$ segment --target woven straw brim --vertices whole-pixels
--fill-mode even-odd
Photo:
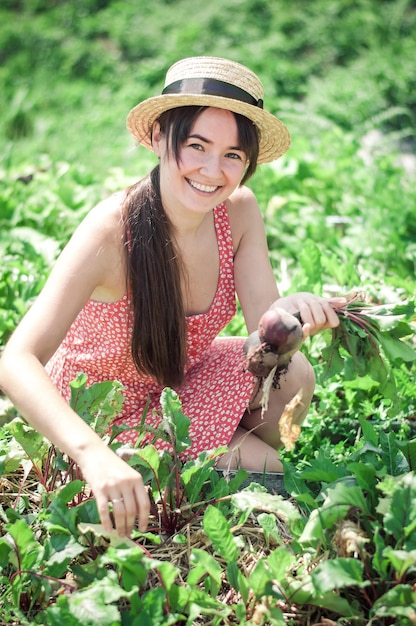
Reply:
[[[137,142],[149,149],[152,150],[151,139],[151,132],[153,124],[164,111],[183,106],[210,106],[225,109],[243,115],[252,121],[259,128],[260,139],[258,164],[270,162],[279,158],[290,148],[290,134],[285,125],[277,118],[263,109],[240,101],[218,96],[195,94],[167,94],[148,99],[134,107],[130,112],[127,118],[127,128]]]

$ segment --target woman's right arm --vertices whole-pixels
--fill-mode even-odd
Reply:
[[[93,209],[76,231],[59,258],[44,288],[13,334],[5,348],[0,363],[0,385],[20,413],[31,425],[76,462],[93,491],[103,525],[108,532],[112,529],[108,503],[115,499],[114,514],[116,527],[120,535],[130,534],[137,516],[141,530],[146,529],[149,512],[149,500],[140,475],[108,448],[98,435],[72,410],[52,383],[44,367],[64,338],[72,322],[90,297],[96,292],[111,294],[121,276],[125,276],[123,231],[120,219],[119,200],[110,199]]]

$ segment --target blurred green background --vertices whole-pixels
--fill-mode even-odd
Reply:
[[[414,145],[416,106],[416,4],[408,0],[216,0],[201,3],[191,0],[2,0],[0,11],[0,152],[4,167],[25,162],[41,167],[43,155],[48,155],[52,161],[65,160],[101,174],[114,165],[133,173],[140,167],[124,124],[127,113],[140,99],[159,93],[167,67],[181,57],[193,55],[215,55],[228,57],[247,65],[259,74],[265,86],[265,106],[284,120],[291,129],[294,151],[316,146],[322,132],[339,127],[360,137],[379,129],[405,151],[412,152]],[[141,151],[140,162],[147,158]]]

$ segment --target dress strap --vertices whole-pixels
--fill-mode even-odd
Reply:
[[[226,204],[222,203],[214,208],[214,218],[218,245],[220,256],[220,264],[222,265],[225,260],[233,260],[234,255],[232,234]]]

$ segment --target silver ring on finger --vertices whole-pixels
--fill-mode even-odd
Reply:
[[[124,503],[122,502],[124,502],[124,498],[122,497],[118,498],[114,498],[110,501],[114,504]]]

